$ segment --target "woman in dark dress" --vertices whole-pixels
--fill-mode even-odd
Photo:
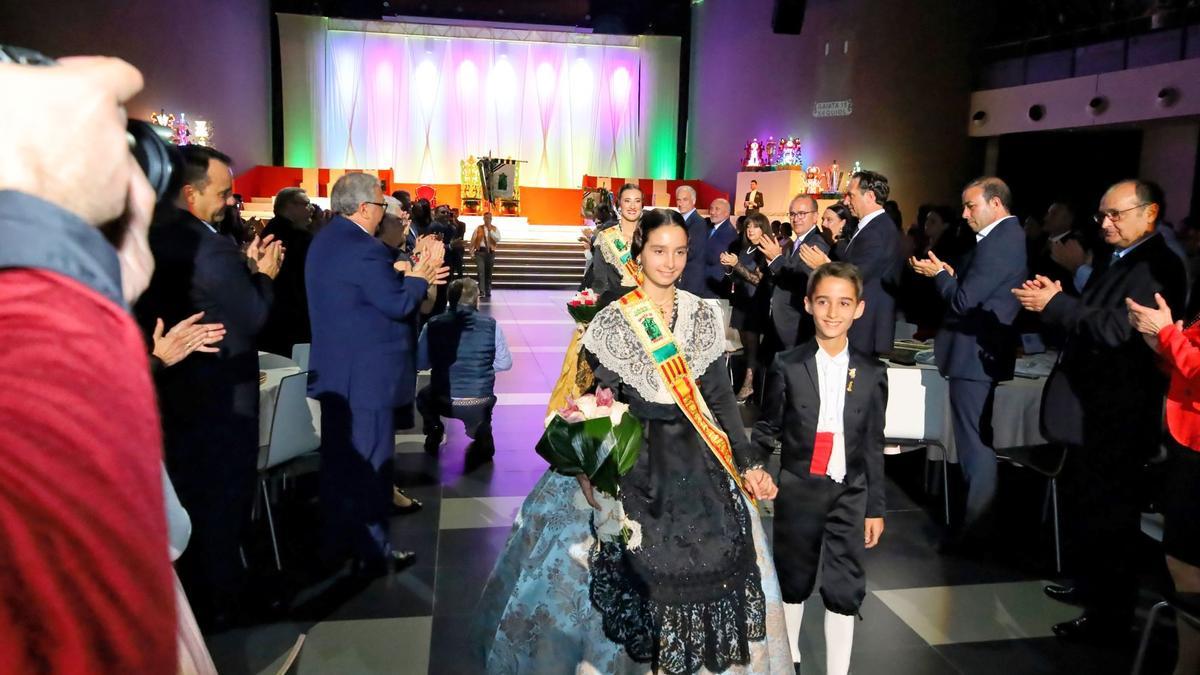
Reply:
[[[744,401],[754,394],[754,375],[759,366],[759,349],[763,332],[769,321],[770,302],[772,291],[770,275],[764,255],[754,243],[765,232],[770,232],[770,225],[766,217],[760,213],[756,212],[744,217],[739,223],[739,236],[736,253],[722,253],[720,262],[726,267],[727,275],[733,276],[732,312],[731,325],[738,330],[746,366],[743,383],[736,396],[739,401]]]

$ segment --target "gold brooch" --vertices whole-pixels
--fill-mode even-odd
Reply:
[[[850,394],[853,390],[853,386],[856,375],[856,369],[851,367],[848,371],[848,382],[846,391]]]

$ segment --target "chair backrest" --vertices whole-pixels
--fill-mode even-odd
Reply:
[[[259,370],[267,370],[288,367],[296,367],[297,365],[293,360],[281,355],[267,352],[259,352],[258,356]]]
[[[422,185],[417,188],[415,195],[415,200],[425,199],[429,200],[431,207],[437,206],[436,197],[436,189],[427,185]]]
[[[298,343],[293,346],[291,357],[294,362],[303,370],[308,370],[309,357],[311,348],[311,343]]]
[[[942,444],[946,439],[946,406],[948,402],[948,385],[936,370],[927,368],[900,368],[890,367],[888,371],[889,388],[884,431],[885,438],[897,441],[928,441]]]
[[[264,451],[260,451],[258,470],[266,470],[284,463],[294,458],[317,449],[320,445],[320,438],[314,427],[313,417],[306,398],[308,371],[303,371],[285,377],[281,380],[271,424],[270,440]]]

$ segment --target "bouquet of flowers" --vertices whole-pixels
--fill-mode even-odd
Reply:
[[[591,289],[584,289],[576,294],[567,304],[568,311],[571,316],[577,323],[586,324],[590,322],[598,312],[600,308],[597,303],[599,299],[596,293]]]
[[[596,393],[568,400],[565,407],[547,416],[545,431],[535,450],[558,472],[569,476],[586,475],[594,489],[593,496],[602,508],[594,514],[594,523],[599,537],[612,541],[620,541],[632,549],[639,548],[641,540],[640,523],[626,517],[619,496],[619,479],[633,468],[640,452],[642,440],[642,424],[628,412],[628,405],[615,401],[612,391],[601,387]],[[575,499],[576,508],[592,509],[580,492]]]

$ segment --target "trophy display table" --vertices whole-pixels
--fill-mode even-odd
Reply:
[[[783,170],[737,173],[736,188],[733,197],[734,214],[738,216],[746,214],[746,209],[744,203],[746,194],[750,191],[750,180],[756,180],[759,192],[764,196],[764,205],[761,211],[771,220],[788,221],[788,208],[792,199],[797,195],[806,193],[806,173],[797,166],[796,170]],[[817,194],[818,210],[822,212],[829,206],[838,202],[837,196],[831,193],[823,195]]]

